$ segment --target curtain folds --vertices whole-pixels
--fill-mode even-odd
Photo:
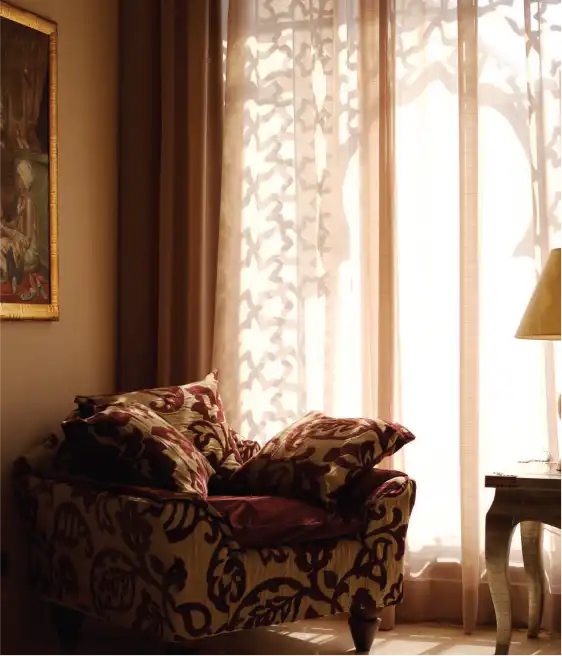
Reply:
[[[461,621],[469,633],[477,623],[494,622],[483,560],[484,516],[492,498],[483,487],[483,475],[521,459],[557,456],[554,346],[515,340],[513,336],[547,253],[560,239],[560,13],[554,5],[534,0],[305,0],[230,0],[225,58],[224,136],[218,268],[213,362],[221,371],[221,387],[229,419],[245,436],[265,440],[309,409],[337,415],[376,415],[404,422],[419,438],[393,461],[418,481],[418,497],[409,532],[405,602],[396,609],[398,619]],[[560,538],[549,534],[545,544],[549,584],[545,625],[559,627],[560,587]],[[514,621],[525,621],[526,601],[520,547],[513,541]]]
[[[120,64],[121,68],[120,121],[119,345],[118,384],[121,389],[131,389],[159,384],[178,384],[198,379],[210,370],[211,363],[217,260],[221,177],[223,92],[222,81],[221,5],[214,0],[187,2],[183,0],[120,0]]]
[[[363,318],[362,334],[370,337],[362,343],[365,356],[362,367],[363,411],[370,415],[394,416],[396,396],[394,386],[396,370],[395,347],[394,224],[394,162],[393,158],[394,120],[393,85],[389,83],[393,75],[394,66],[393,47],[394,29],[392,20],[394,0],[362,0],[359,4],[359,37],[355,46],[358,50],[359,138],[360,176],[359,189],[361,200],[360,224],[362,247],[360,255],[362,262],[361,280],[366,284],[361,285],[361,314]]]
[[[480,237],[478,206],[478,9],[476,0],[460,0],[457,5],[458,57],[459,205],[459,417],[460,485],[462,606],[463,626],[469,634],[476,626],[478,610],[478,589],[481,567],[479,556],[481,538],[479,522],[480,506],[479,493],[481,481],[478,463],[479,380],[480,360],[476,357],[479,347],[479,292],[480,282],[478,269]]]

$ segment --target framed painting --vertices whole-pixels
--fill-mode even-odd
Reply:
[[[57,24],[0,1],[0,40],[1,62],[0,115],[1,150],[0,283],[0,318],[5,319],[58,320],[59,314],[58,271],[57,194]]]

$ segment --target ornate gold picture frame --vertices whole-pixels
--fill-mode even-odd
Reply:
[[[0,319],[58,320],[59,316],[57,179],[57,24],[0,1],[1,97],[1,169],[0,266]]]

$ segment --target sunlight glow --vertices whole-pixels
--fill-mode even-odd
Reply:
[[[266,33],[247,39],[247,78],[254,89],[245,102],[245,131],[241,258],[243,265],[240,277],[241,297],[239,320],[242,329],[239,344],[242,418],[251,416],[266,432],[262,439],[274,434],[291,419],[312,408],[347,415],[361,413],[360,398],[350,380],[361,380],[361,347],[356,336],[361,301],[359,184],[358,157],[350,141],[357,130],[358,84],[356,52],[343,39],[351,36],[346,32],[336,37],[327,24],[322,39],[311,41],[298,30],[283,26],[272,40]],[[271,407],[286,408],[288,413],[271,418]],[[288,50],[294,47],[299,58],[288,56]],[[338,67],[334,70],[332,56],[338,56]],[[253,427],[243,424],[240,428],[247,433]]]
[[[393,638],[392,643],[392,649],[395,654],[409,654],[413,655],[430,653],[441,645],[441,640],[435,641],[430,641],[425,638],[417,644],[412,642],[412,640],[408,640]],[[439,653],[446,653],[439,649]]]
[[[337,416],[364,415],[365,374],[373,335],[364,335],[362,317],[370,292],[375,296],[377,280],[364,278],[365,234],[378,235],[378,212],[365,216],[362,195],[376,190],[362,188],[361,129],[367,119],[378,126],[378,108],[361,105],[358,66],[359,33],[353,0],[332,4],[322,20],[307,15],[304,6],[260,5],[265,23],[244,43],[244,85],[244,124],[242,200],[239,258],[240,296],[233,333],[239,360],[237,376],[242,434],[265,440],[308,410],[321,410]],[[396,419],[410,428],[419,438],[400,453],[404,468],[418,483],[417,505],[409,527],[409,568],[412,575],[430,576],[435,563],[458,573],[461,541],[460,442],[461,307],[461,254],[466,237],[460,228],[461,165],[459,113],[458,23],[450,4],[433,0],[416,14],[409,0],[396,0],[395,123],[395,243],[398,407]],[[557,443],[547,411],[555,390],[549,343],[516,340],[513,335],[549,249],[560,243],[560,61],[552,6],[532,18],[530,44],[540,50],[525,52],[522,3],[510,2],[480,14],[478,29],[478,54],[466,66],[478,73],[477,129],[472,143],[477,156],[478,185],[469,193],[478,195],[478,322],[462,333],[465,345],[479,365],[476,393],[478,441],[471,453],[479,478],[519,459],[540,458]],[[481,511],[480,538],[491,491],[481,489],[473,496]],[[560,537],[549,535],[544,541],[551,553],[560,555]],[[542,87],[537,81],[539,55],[544,70],[554,71]],[[277,27],[270,15],[277,7]]]
[[[458,80],[455,34],[446,31],[455,24],[440,23],[444,30],[410,30],[406,14],[399,16],[396,37],[401,49],[396,65],[396,155],[399,358],[400,366],[402,421],[419,437],[404,453],[406,471],[418,481],[418,497],[408,536],[411,559],[416,563],[427,562],[427,549],[436,553],[445,546],[459,548],[461,540],[458,508],[460,503],[458,443],[459,439],[459,306],[459,225]],[[529,68],[521,40],[523,13],[518,2],[481,15],[479,22],[479,109],[478,122],[480,234],[480,324],[473,343],[474,355],[480,362],[479,393],[480,476],[501,469],[518,459],[543,458],[549,438],[545,403],[553,382],[546,377],[545,343],[514,340],[515,330],[536,282],[540,256],[559,241],[559,223],[549,221],[546,233],[533,236],[532,155],[528,138],[529,101],[527,79],[535,64]],[[559,157],[542,162],[545,177],[559,190]],[[436,493],[435,463],[448,463],[439,469],[438,485],[446,494]],[[480,501],[483,512],[491,500],[491,492],[482,492]],[[397,2],[397,12],[407,12],[408,2]],[[557,182],[549,167],[557,160]],[[481,540],[484,538],[482,511]],[[551,145],[559,149],[559,139]]]

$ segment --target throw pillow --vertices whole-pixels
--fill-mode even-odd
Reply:
[[[84,476],[102,482],[169,490],[206,498],[208,480],[214,472],[204,456],[175,428],[146,406],[137,403],[128,405],[112,404],[88,418],[75,418],[61,423],[66,437],[57,454],[55,467],[72,475]]]
[[[245,439],[241,438],[238,434],[233,432],[235,443],[242,463],[246,462],[251,458],[255,456],[260,451],[262,447],[260,443],[254,440],[250,439]]]
[[[113,404],[126,403],[139,403],[145,405],[193,442],[195,440],[197,448],[206,456],[212,466],[218,474],[227,477],[240,466],[242,462],[236,446],[234,431],[229,427],[225,420],[222,401],[218,391],[218,371],[214,370],[201,381],[175,386],[139,390],[125,393],[85,396],[76,396],[75,401],[82,417],[89,417],[101,409]]]
[[[231,479],[232,486],[251,494],[297,497],[333,508],[338,507],[338,499],[347,487],[359,479],[362,473],[373,467],[385,457],[392,454],[414,439],[414,435],[402,426],[377,419],[343,419],[330,417],[319,412],[310,412],[266,443],[255,456],[243,464]]]

